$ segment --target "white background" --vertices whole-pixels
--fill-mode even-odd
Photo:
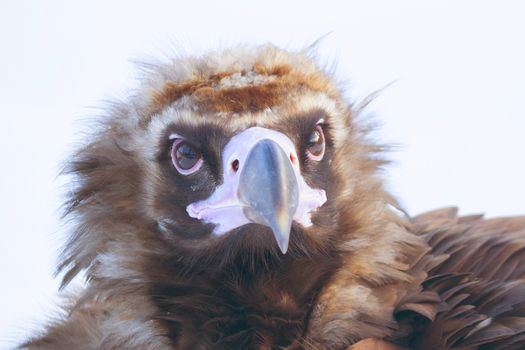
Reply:
[[[397,143],[397,151],[389,156],[395,161],[386,174],[390,188],[412,214],[441,206],[458,205],[463,213],[486,212],[489,216],[525,214],[525,169],[523,152],[525,148],[525,6],[522,1],[316,1],[308,4],[304,1],[143,1],[2,1],[0,6],[0,235],[0,349],[9,348],[52,313],[57,280],[52,279],[53,266],[65,231],[59,220],[60,194],[67,190],[67,181],[57,176],[62,163],[81,139],[84,121],[98,114],[104,100],[125,95],[127,89],[134,86],[135,68],[129,60],[168,56],[181,48],[191,54],[242,42],[256,44],[269,42],[297,50],[330,32],[318,49],[323,63],[338,61],[338,77],[348,79],[348,95],[356,101],[394,81],[369,107],[369,111],[383,126],[376,135],[381,141]]]

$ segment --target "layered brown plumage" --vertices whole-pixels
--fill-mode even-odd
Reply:
[[[78,178],[66,210],[77,224],[66,245],[59,268],[65,286],[82,270],[86,271],[87,287],[70,298],[64,316],[22,347],[33,349],[344,349],[350,346],[381,346],[426,349],[496,349],[519,348],[525,338],[525,218],[483,220],[481,216],[459,217],[453,208],[411,218],[401,215],[396,202],[384,189],[378,172],[385,163],[381,154],[384,148],[369,141],[367,127],[342,97],[338,86],[304,53],[289,53],[271,46],[240,48],[192,59],[180,59],[148,69],[138,92],[127,101],[114,105],[88,143],[72,159],[69,170]],[[290,139],[297,153],[290,154],[291,165],[296,166],[308,186],[325,191],[327,201],[311,213],[311,226],[293,222],[286,254],[281,252],[269,227],[256,223],[244,224],[218,236],[212,223],[189,216],[188,205],[209,197],[226,180],[227,169],[222,161],[226,146],[235,135],[254,127],[276,131]],[[176,171],[170,156],[173,135],[182,135],[202,154],[203,166],[189,176]],[[323,130],[327,146],[322,159],[308,157],[309,135],[320,126]]]
[[[413,219],[412,231],[426,240],[432,249],[427,256],[433,256],[434,262],[424,262],[428,276],[422,284],[422,292],[417,295],[410,296],[397,306],[396,317],[399,321],[414,324],[410,330],[408,343],[411,347],[435,349],[451,348],[470,349],[522,349],[525,343],[525,267],[523,263],[525,251],[525,217],[503,218],[484,220],[481,215],[458,217],[456,208],[445,209],[419,216]]]

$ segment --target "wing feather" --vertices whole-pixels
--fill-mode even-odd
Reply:
[[[422,270],[427,273],[427,278],[423,281],[421,290],[408,295],[403,298],[396,309],[396,317],[400,323],[399,343],[418,349],[512,349],[525,348],[525,217],[486,219],[481,215],[474,215],[459,217],[457,208],[445,208],[413,217],[410,230],[427,241],[431,249],[429,255],[414,265],[414,274],[420,274]],[[407,338],[407,326],[412,330],[411,336]]]

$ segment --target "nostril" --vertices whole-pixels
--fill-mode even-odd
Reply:
[[[231,166],[234,172],[237,172],[239,167],[239,161],[240,160],[236,159],[231,163]]]

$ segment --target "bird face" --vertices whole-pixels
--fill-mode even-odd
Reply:
[[[240,242],[244,245],[251,243],[274,250],[276,246],[284,255],[287,251],[292,230],[295,237],[308,234],[319,220],[320,209],[327,201],[327,192],[332,174],[330,170],[333,144],[329,114],[321,108],[308,108],[302,112],[290,105],[285,108],[274,108],[259,112],[255,123],[252,116],[223,116],[238,119],[233,127],[226,127],[220,117],[196,115],[190,112],[167,110],[162,116],[164,127],[160,131],[158,164],[162,171],[155,178],[159,179],[155,185],[154,206],[163,236],[179,244],[212,245],[222,242]]]
[[[300,170],[296,148],[292,141],[284,134],[267,128],[251,127],[232,137],[225,146],[221,157],[223,183],[216,187],[211,196],[204,200],[192,203],[187,208],[188,214],[194,218],[215,224],[213,233],[217,235],[225,234],[236,228],[249,223],[255,223],[265,225],[271,228],[282,253],[287,252],[292,219],[304,226],[312,226],[310,213],[326,202],[325,190],[311,188],[305,181]],[[306,151],[311,160],[320,161],[324,154],[325,144],[320,119],[309,136],[311,140]],[[180,160],[173,153],[178,153],[179,144],[175,144],[172,150],[172,160],[176,166]],[[191,157],[191,164],[195,163],[193,171],[198,171],[198,165],[203,162],[201,157]],[[312,151],[317,153],[316,158],[312,155]],[[199,152],[191,151],[191,156]],[[180,167],[175,166],[182,174]]]

